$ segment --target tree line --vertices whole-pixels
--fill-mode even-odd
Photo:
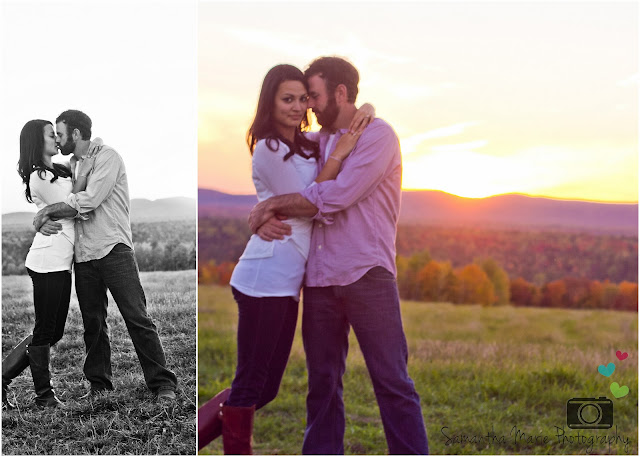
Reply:
[[[590,309],[606,309],[638,312],[638,284],[626,281],[616,284],[607,280],[601,281],[569,277],[557,280],[538,286],[520,277],[511,280],[503,268],[493,259],[486,258],[458,268],[453,268],[450,261],[434,261],[426,250],[408,257],[400,256],[396,257],[398,289],[401,299],[431,302],[447,302],[457,304],[478,304],[486,306],[506,305],[557,308]],[[198,284],[209,284],[228,285],[236,262],[216,263],[213,259],[198,265]]]
[[[408,300],[460,303],[476,303],[488,306],[510,304],[521,306],[610,309],[638,311],[638,248],[637,237],[617,235],[534,230],[486,229],[471,227],[416,226],[398,226],[397,243],[398,286],[401,298]],[[198,231],[199,259],[198,275],[200,284],[228,284],[233,269],[251,234],[245,220],[229,218],[207,218],[199,220]]]
[[[540,287],[552,281],[572,277],[619,283],[623,281],[638,282],[638,237],[630,236],[560,231],[524,230],[453,226],[449,227],[418,225],[399,225],[396,239],[397,251],[400,256],[409,257],[421,251],[428,251],[433,259],[450,262],[453,268],[459,268],[475,262],[476,258],[492,258],[505,270],[510,278],[522,278]],[[198,249],[200,262],[214,261],[218,264],[225,262],[237,262],[251,234],[245,219],[216,217],[200,218],[198,225]]]
[[[132,236],[136,258],[140,271],[170,271],[196,269],[196,236],[195,221],[167,221],[156,223],[149,222],[139,223],[132,223]],[[15,275],[26,274],[24,262],[34,237],[34,230],[26,228],[16,228],[12,229],[4,229],[2,233],[2,275]]]

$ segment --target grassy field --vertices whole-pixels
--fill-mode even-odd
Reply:
[[[492,308],[434,303],[402,302],[402,312],[410,351],[409,370],[421,397],[431,454],[638,454],[638,412],[637,313],[503,307]],[[202,285],[199,289],[198,321],[199,361],[198,403],[202,404],[218,391],[230,384],[235,370],[235,338],[237,311],[229,288]],[[300,454],[305,422],[306,368],[299,324],[297,335],[278,398],[255,415],[254,452],[258,454]],[[347,418],[345,449],[346,454],[387,454],[387,448],[377,406],[364,361],[352,332],[345,379],[344,395]],[[566,400],[578,398],[607,397],[613,401],[614,427],[602,430],[578,430],[567,428]],[[631,393],[617,400],[608,389],[613,381],[629,387]],[[216,440],[200,452],[206,454],[222,454],[222,440]],[[597,366],[615,362],[615,372],[608,378],[598,373]],[[627,359],[619,361],[615,354],[617,350],[630,353]]]
[[[147,300],[148,310],[158,329],[166,354],[169,368],[175,372],[179,381],[176,404],[170,405],[157,404],[144,382],[142,371],[122,318],[110,296],[108,320],[112,347],[112,360],[115,390],[104,398],[92,401],[79,399],[88,389],[82,373],[84,346],[82,338],[82,323],[75,292],[73,292],[65,335],[51,352],[53,383],[57,395],[66,403],[66,410],[55,409],[43,411],[36,409],[33,402],[33,385],[29,368],[11,384],[10,398],[19,405],[19,409],[2,413],[2,454],[51,454],[56,455],[113,454],[195,454],[196,379],[195,338],[196,314],[195,270],[185,271],[140,273]],[[26,276],[2,276],[2,350],[4,358],[14,345],[32,330],[33,322],[32,288],[30,278]]]

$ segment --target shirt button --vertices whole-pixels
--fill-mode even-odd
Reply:
[[[323,224],[319,223],[321,224],[318,224],[319,227],[323,227]]]
[[[322,249],[322,245],[318,245],[318,250],[321,250]]]

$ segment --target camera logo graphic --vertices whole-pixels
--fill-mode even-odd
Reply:
[[[597,398],[572,398],[567,401],[567,426],[572,429],[607,429],[612,427],[613,423],[613,402],[609,399],[605,397]]]

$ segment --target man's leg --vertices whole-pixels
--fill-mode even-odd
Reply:
[[[402,325],[396,281],[393,275],[382,267],[375,267],[355,283],[340,289],[345,293],[345,304],[349,321],[356,335],[370,374],[378,403],[390,454],[428,454],[428,447],[426,432],[420,404],[420,399],[407,370],[408,350]]]
[[[87,379],[91,384],[91,389],[95,391],[100,390],[113,390],[112,380],[111,355],[109,333],[106,319],[108,302],[106,287],[100,276],[100,272],[96,269],[94,261],[76,263],[74,265],[76,284],[76,292],[82,317],[84,329],[84,338],[86,354],[83,371]]]
[[[344,437],[345,425],[344,406],[342,396],[343,388],[342,379],[345,369],[345,362],[348,351],[348,337],[349,329],[342,303],[334,294],[332,287],[305,287],[303,295],[303,325],[302,332],[308,372],[307,423],[302,450],[303,454],[344,454]]]
[[[144,373],[146,383],[150,390],[156,392],[161,388],[176,389],[177,379],[174,373],[166,368],[166,361],[164,351],[155,325],[147,314],[146,299],[140,282],[138,269],[133,250],[124,244],[117,244],[108,255],[101,259],[94,261],[104,283],[111,293],[123,317]]]

